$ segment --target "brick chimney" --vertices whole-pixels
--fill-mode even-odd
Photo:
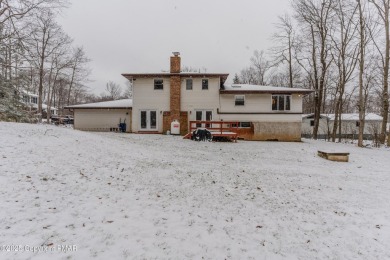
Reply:
[[[181,88],[181,80],[180,75],[171,75],[170,78],[170,104],[171,120],[180,120],[180,110]],[[173,52],[174,56],[170,57],[170,72],[174,74],[179,73],[180,73],[180,64],[181,60],[179,52]]]
[[[181,69],[181,62],[180,53],[178,52],[173,52],[174,57],[173,55],[170,59],[170,73],[180,73]]]

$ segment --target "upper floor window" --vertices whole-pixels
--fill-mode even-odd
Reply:
[[[245,96],[243,95],[236,95],[235,98],[235,106],[244,106],[245,104]]]
[[[31,103],[37,104],[38,102],[38,98],[36,97],[31,97]]]
[[[157,90],[163,90],[163,79],[154,79],[154,89]]]
[[[186,90],[192,90],[193,84],[193,80],[191,79],[186,79]]]
[[[272,95],[272,110],[275,111],[289,111],[291,108],[291,95]]]
[[[208,79],[202,79],[202,90],[208,90],[208,86],[209,84]]]

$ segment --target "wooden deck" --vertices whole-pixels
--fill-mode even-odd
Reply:
[[[185,134],[184,139],[191,139],[193,131],[200,128],[201,129],[206,129],[211,132],[212,136],[215,137],[224,137],[232,140],[235,142],[237,142],[238,135],[237,131],[239,123],[235,121],[190,121],[189,123],[189,127],[190,131],[186,136]]]

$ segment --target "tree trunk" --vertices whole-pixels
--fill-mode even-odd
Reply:
[[[312,56],[314,75],[314,80],[313,78],[314,84],[315,95],[314,100],[314,120],[313,135],[313,139],[317,140],[319,125],[320,113],[321,101],[320,103],[321,98],[319,98],[319,90],[318,81],[319,83],[318,76],[317,68],[316,53],[316,47],[315,34],[313,26],[311,25],[312,46]]]
[[[361,4],[361,0],[357,0],[359,9],[360,37],[360,50],[359,71],[359,107],[358,105],[359,111],[359,125],[358,142],[358,146],[361,147],[363,146],[363,134],[364,130],[365,112],[365,104],[363,94],[363,78],[364,68],[365,40],[365,36],[364,29],[365,31],[365,26],[363,18],[363,14]]]

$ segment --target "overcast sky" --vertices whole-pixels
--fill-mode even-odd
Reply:
[[[271,37],[278,16],[288,12],[289,6],[288,0],[159,0],[113,0],[107,1],[85,0],[71,0],[72,6],[67,9],[59,20],[65,31],[74,39],[77,46],[84,46],[87,55],[92,59],[90,66],[92,73],[90,77],[93,82],[88,84],[92,92],[99,94],[104,91],[105,85],[110,80],[119,84],[124,88],[126,79],[122,77],[121,73],[159,72],[169,69],[169,58],[173,51],[180,51],[182,59],[182,66],[191,66],[197,68],[206,68],[208,73],[230,73],[229,82],[233,78],[234,74],[250,64],[249,60],[255,50],[265,50],[272,45]]]

